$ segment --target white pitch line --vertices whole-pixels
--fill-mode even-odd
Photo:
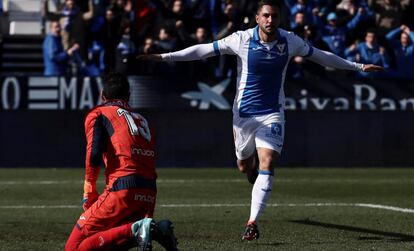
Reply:
[[[60,180],[62,181],[54,180],[40,180],[38,181],[0,181],[0,185],[53,185],[58,184],[77,183],[82,183],[81,181],[77,181],[73,180],[72,181],[68,180]]]
[[[0,209],[64,209],[79,208],[80,210],[81,206],[79,205],[8,205],[4,206],[0,206]]]
[[[406,208],[401,208],[392,206],[380,205],[374,204],[358,203],[357,206],[369,208],[374,208],[386,210],[401,212],[406,213],[414,213],[414,209]]]
[[[414,179],[378,179],[374,180],[360,179],[299,179],[285,179],[277,179],[276,183],[358,183],[381,184],[402,184],[400,183],[409,184],[414,183]],[[161,184],[166,183],[177,183],[181,184],[192,183],[201,183],[199,182],[208,183],[245,183],[248,181],[245,179],[158,179],[157,182]],[[10,180],[8,181],[0,181],[0,186],[5,185],[47,185],[66,184],[71,183],[78,184],[82,184],[84,180],[49,180],[27,181],[16,181]],[[103,183],[103,181],[98,181],[98,183]]]
[[[356,207],[363,208],[378,209],[397,212],[408,213],[414,213],[414,209],[408,208],[403,208],[392,206],[376,204],[362,203],[279,203],[272,204],[268,204],[267,207]],[[246,203],[234,204],[229,203],[219,204],[214,204],[203,203],[199,204],[161,204],[157,207],[168,208],[198,208],[202,207],[209,208],[232,207],[248,207],[251,205]],[[0,209],[57,209],[57,208],[61,209],[70,208],[81,209],[80,205],[2,205]]]

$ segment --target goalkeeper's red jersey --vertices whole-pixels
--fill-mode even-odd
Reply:
[[[122,176],[136,175],[151,180],[156,179],[155,164],[155,142],[153,133],[144,117],[137,113],[132,112],[130,107],[126,102],[119,100],[111,100],[92,109],[87,115],[85,121],[85,131],[87,140],[86,157],[86,168],[85,181],[95,184],[99,174],[99,167],[102,161],[102,159],[105,166],[106,188],[110,189],[115,180]]]

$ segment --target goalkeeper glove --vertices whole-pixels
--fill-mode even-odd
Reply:
[[[84,196],[82,200],[82,206],[85,211],[96,202],[99,196],[100,195],[96,192],[92,193],[84,194]]]
[[[91,183],[92,182],[85,181],[84,186],[84,192],[82,202],[82,206],[85,211],[94,203],[95,203],[99,196],[99,195],[96,191],[96,185]]]

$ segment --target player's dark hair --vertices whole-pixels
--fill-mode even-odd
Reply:
[[[260,0],[257,5],[257,13],[261,10],[264,5],[270,5],[270,6],[278,8],[279,10],[281,9],[281,5],[280,5],[279,1],[273,0]]]
[[[127,101],[129,100],[130,91],[130,87],[127,77],[122,74],[118,72],[110,72],[104,76],[104,80],[103,93],[106,99],[119,99]]]

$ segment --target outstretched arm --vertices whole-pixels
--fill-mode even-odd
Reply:
[[[200,44],[194,45],[179,51],[167,53],[159,54],[139,55],[136,59],[143,60],[167,61],[191,61],[198,60],[214,56],[216,55],[215,49],[212,42],[207,44]]]
[[[380,66],[369,64],[361,64],[354,62],[349,61],[342,58],[332,53],[325,51],[323,51],[313,47],[313,53],[308,59],[326,67],[332,67],[337,69],[358,71],[371,72],[385,71],[384,70],[384,68]]]
[[[236,32],[231,35],[223,39],[217,40],[211,43],[194,45],[179,51],[168,53],[161,54],[139,55],[136,59],[144,60],[167,61],[191,61],[203,59],[214,56],[219,55],[225,54],[230,55],[237,55],[240,46],[241,38],[241,32]]]

